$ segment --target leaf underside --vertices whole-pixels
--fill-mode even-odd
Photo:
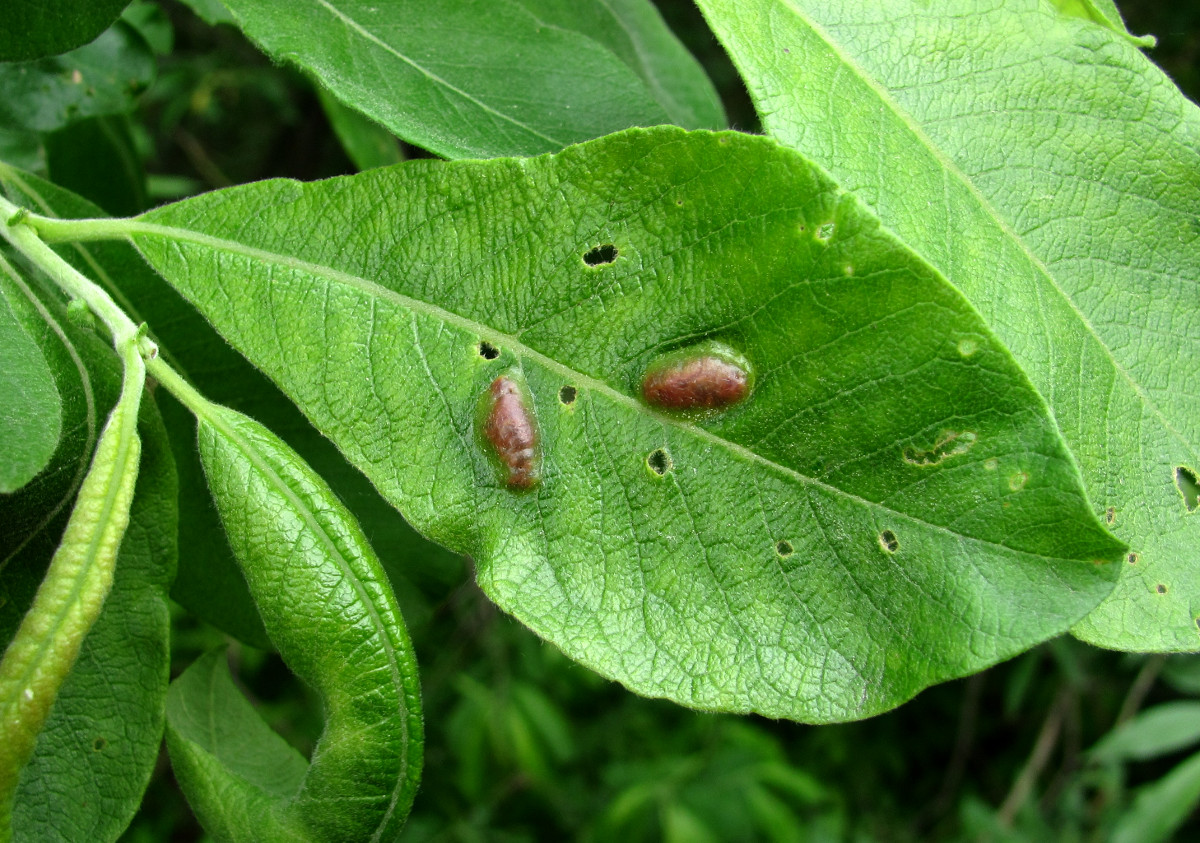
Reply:
[[[858,718],[892,707],[934,682],[974,671],[1064,630],[1108,593],[1122,549],[1091,516],[1072,461],[1022,373],[963,299],[802,158],[761,138],[662,129],[629,132],[539,159],[409,164],[309,185],[277,180],[221,191],[153,211],[127,225],[136,246],[240,350],[266,372],[423,533],[476,559],[480,583],[495,601],[573,657],[641,692],[701,707],[822,721]],[[759,374],[751,400],[724,415],[693,421],[663,416],[635,398],[640,375],[656,355],[702,338],[717,339],[747,356]],[[545,454],[541,485],[524,495],[507,489],[474,430],[478,399],[495,376],[518,368],[532,394]],[[593,268],[581,256],[607,243],[616,260]]]
[[[952,19],[916,0],[855,4],[814,0],[698,0],[743,75],[770,134],[817,161],[968,297],[1043,394],[1082,470],[1093,509],[1131,549],[1113,595],[1072,631],[1097,646],[1136,650],[1200,650],[1200,522],[1175,481],[1180,471],[1200,468],[1200,178],[1200,110],[1139,52],[1108,3],[965,3]]]

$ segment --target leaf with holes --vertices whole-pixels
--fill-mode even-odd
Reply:
[[[1135,650],[1194,650],[1200,648],[1200,526],[1188,480],[1200,467],[1200,125],[1200,112],[1136,47],[1111,3],[960,2],[952,20],[919,0],[850,4],[822,0],[698,0],[741,72],[772,135],[819,161],[972,301],[1049,402],[1065,440],[1079,460],[1093,507],[1133,549],[1114,595],[1073,630],[1083,639],[1106,647]]]
[[[448,163],[421,161],[319,183],[265,182],[200,196],[129,220],[55,224],[77,236],[126,236],[238,348],[266,372],[422,532],[476,559],[479,583],[497,603],[578,660],[642,693],[702,707],[826,722],[862,717],[898,704],[931,683],[973,672],[1067,629],[1109,593],[1123,549],[1091,514],[1074,465],[1035,390],[963,298],[802,157],[763,138],[662,129],[629,131],[542,158]],[[644,376],[688,348],[745,366],[747,394],[736,403],[690,412],[653,407],[641,397]],[[513,400],[533,432],[490,435],[480,403],[498,377],[520,376]],[[537,441],[538,468],[528,484],[509,483],[511,463],[488,449]],[[606,245],[613,259],[592,266],[584,256]]]
[[[333,94],[406,140],[443,156],[454,158],[538,154],[629,127],[673,123],[689,128],[720,128],[726,124],[717,94],[699,65],[675,39],[649,0],[432,0],[366,4],[352,0],[224,0],[241,28],[274,57],[295,62],[319,78]]]

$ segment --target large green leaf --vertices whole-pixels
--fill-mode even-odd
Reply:
[[[21,487],[39,473],[50,460],[57,448],[62,422],[62,400],[44,354],[23,325],[9,303],[9,297],[20,294],[15,287],[10,265],[4,260],[0,265],[0,395],[7,396],[0,409],[0,493],[9,493]]]
[[[725,124],[718,98],[700,67],[672,35],[648,0],[577,0],[569,5],[553,0],[412,0],[390,3],[367,3],[360,0],[225,0],[240,26],[274,57],[295,62],[318,77],[338,97],[407,140],[446,157],[484,157],[547,152],[631,126],[675,123],[690,128],[718,128]]]
[[[438,591],[461,574],[462,560],[418,536],[359,472],[349,465],[329,442],[312,428],[275,386],[230,349],[182,298],[161,280],[127,243],[92,243],[60,248],[60,253],[79,270],[103,286],[133,319],[148,322],[163,353],[205,396],[256,417],[289,442],[321,474],[369,532],[410,621],[420,596],[408,581],[433,581]],[[170,432],[180,483],[179,535],[183,553],[171,596],[193,613],[238,638],[259,647],[271,648],[240,572],[233,561],[211,501],[195,448],[195,419],[166,393],[160,393],[162,412]],[[0,170],[0,181],[10,199],[48,216],[101,216],[101,210],[85,200],[28,173]]]
[[[918,0],[850,4],[820,0],[698,0],[746,79],[771,134],[815,159],[877,211],[884,221],[970,298],[1041,391],[1081,466],[1094,508],[1132,548],[1122,579],[1110,599],[1073,630],[1087,641],[1124,650],[1192,650],[1200,648],[1200,520],[1188,484],[1200,468],[1200,179],[1200,112],[1140,52],[1109,14],[1105,23],[1033,0],[1001,3],[959,0],[953,17]]]
[[[420,530],[477,560],[479,582],[494,600],[577,659],[641,692],[694,705],[820,721],[862,717],[897,704],[932,682],[972,672],[1066,629],[1109,592],[1123,548],[1092,517],[1076,471],[1037,393],[962,297],[799,155],[760,137],[638,129],[538,159],[444,164],[416,162],[310,185],[276,180],[208,194],[125,221],[52,224],[42,230],[77,236],[127,235],[230,341],[262,368]],[[703,338],[718,339],[749,357],[758,372],[754,394],[743,406],[698,420],[664,415],[636,397],[643,372],[661,353]],[[490,382],[508,371],[528,384],[545,451],[541,485],[525,494],[507,489],[476,433],[477,407]]]

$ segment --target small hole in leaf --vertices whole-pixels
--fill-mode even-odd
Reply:
[[[614,262],[618,256],[619,252],[615,245],[611,244],[605,244],[596,247],[587,252],[583,257],[584,262],[589,266],[596,266],[610,264]]]
[[[882,549],[889,553],[895,553],[899,547],[898,539],[892,530],[885,530],[880,533],[878,540]]]
[[[1161,583],[1156,586],[1157,593],[1162,594],[1166,594],[1168,590],[1166,585]]]
[[[780,558],[788,558],[794,553],[794,549],[791,543],[785,540],[779,540],[775,546],[776,552]]]
[[[572,405],[575,401],[577,397],[577,389],[573,386],[568,385],[562,387],[559,392],[559,399],[562,404],[568,406]]]
[[[682,198],[678,198],[674,201],[677,206],[681,206],[684,204],[684,200]]]
[[[1176,470],[1175,475],[1176,485],[1184,499],[1185,506],[1188,512],[1194,512],[1200,504],[1200,483],[1195,472],[1190,468],[1180,465]]]
[[[105,749],[107,745],[107,740],[103,737],[97,737],[93,742],[93,750],[97,752],[101,751]]]
[[[665,449],[661,448],[651,451],[646,460],[647,466],[657,475],[662,476],[671,471],[673,467],[673,463],[669,454]]]
[[[816,237],[821,240],[826,241],[830,240],[834,234],[836,226],[832,221],[821,225],[817,230]]]
[[[1116,515],[1116,511],[1115,507],[1108,507],[1105,514],[1105,519],[1107,524],[1112,525],[1115,521]]]
[[[1136,564],[1139,560],[1139,554],[1135,552],[1130,552],[1127,557],[1128,564]]]
[[[494,360],[499,356],[500,352],[498,348],[492,344],[486,341],[481,341],[478,345],[478,352],[481,357],[487,360]]]

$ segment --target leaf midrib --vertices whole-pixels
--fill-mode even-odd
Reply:
[[[891,111],[912,133],[914,137],[952,177],[962,185],[984,213],[1010,242],[1014,243],[1052,290],[1065,302],[1116,372],[1129,386],[1152,414],[1194,460],[1200,461],[1200,453],[1171,422],[1100,337],[1090,321],[1061,286],[1045,264],[1030,248],[964,173],[925,132],[912,116],[896,102],[887,90],[870,74],[822,27],[801,10],[793,0],[778,0],[821,39],[844,64],[847,70],[854,75],[878,97],[881,105]],[[930,265],[937,266],[905,238],[901,238]]]
[[[528,346],[513,336],[441,307],[387,288],[367,279],[320,264],[305,261],[192,230],[131,219],[127,220],[98,220],[104,230],[115,230],[130,238],[136,248],[136,234],[159,237],[172,241],[189,243],[271,264],[349,286],[369,295],[390,300],[411,311],[435,318],[455,327],[477,335],[499,347],[511,348],[518,356],[528,357],[567,380],[603,395],[615,402],[666,425],[673,426],[799,484],[825,491],[872,510],[883,512],[947,535],[956,540],[967,540],[1016,554],[1041,559],[1056,558],[1075,560],[1071,557],[1050,557],[1011,547],[1000,542],[962,534],[945,527],[866,499],[769,459],[740,444],[721,437],[703,428],[655,410],[598,379],[575,370]],[[89,221],[73,221],[75,227]]]

